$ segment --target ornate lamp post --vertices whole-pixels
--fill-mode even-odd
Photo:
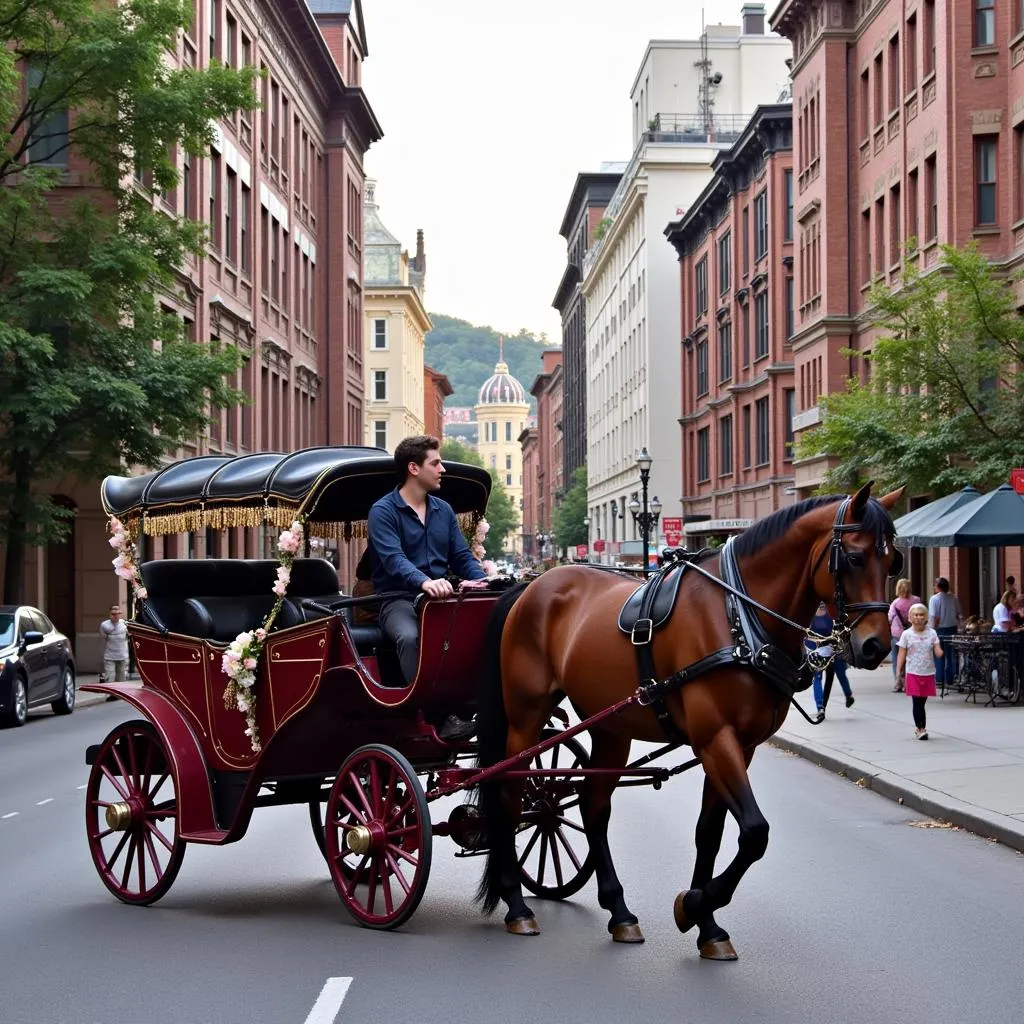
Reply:
[[[586,561],[590,562],[590,541],[589,526],[591,521],[589,515],[585,515],[583,519],[583,524],[585,528],[586,536],[586,542],[587,550]]]
[[[545,547],[551,539],[551,534],[544,532],[540,532],[536,535],[539,547],[539,552],[542,563],[545,558]]]
[[[648,498],[649,475],[653,459],[644,446],[637,457],[636,462],[640,475],[641,485],[641,499],[634,493],[629,504],[629,509],[642,538],[643,573],[645,577],[649,575],[648,565],[651,533],[656,530],[662,508],[662,506],[656,494],[649,503]]]

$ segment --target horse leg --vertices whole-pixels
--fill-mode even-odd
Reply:
[[[720,850],[727,807],[707,777],[704,778],[702,804],[695,831],[696,857],[690,887],[691,891],[702,891],[713,878],[715,861]],[[686,923],[686,927],[680,926],[685,931],[695,923],[698,927],[697,947],[702,949],[710,943],[729,943],[729,934],[716,923],[712,912],[707,912],[700,919]],[[677,900],[676,919],[680,924],[681,896]]]
[[[741,879],[750,866],[763,856],[768,844],[769,826],[754,798],[747,771],[753,753],[744,753],[732,729],[722,729],[700,753],[706,776],[736,820],[739,828],[738,847],[735,857],[721,874],[711,878],[701,889],[692,889],[679,895],[674,907],[677,926],[684,932],[695,924],[712,920],[715,911],[729,904]],[[734,960],[738,957],[727,935],[725,939],[711,937],[699,948],[704,959]]]
[[[608,929],[615,942],[639,943],[645,940],[636,918],[624,902],[624,892],[614,867],[608,842],[608,830],[612,793],[618,781],[617,776],[604,776],[590,776],[584,780],[580,791],[581,809],[585,831],[593,858],[598,889],[598,902],[610,915]],[[615,769],[624,767],[629,759],[630,739],[595,730],[593,734],[593,745],[590,768]]]

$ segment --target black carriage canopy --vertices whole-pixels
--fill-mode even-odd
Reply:
[[[381,449],[357,446],[331,446],[305,449],[289,454],[270,452],[233,457],[202,456],[177,462],[145,475],[104,478],[100,491],[105,512],[122,520],[132,532],[161,535],[204,529],[221,529],[267,525],[285,529],[299,516],[305,516],[309,535],[345,539],[366,537],[366,519],[373,503],[397,486],[395,460]],[[485,513],[492,480],[484,468],[448,461],[439,496],[453,506],[463,530],[472,530]]]

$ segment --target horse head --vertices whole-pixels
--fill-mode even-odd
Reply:
[[[887,590],[887,578],[901,575],[904,558],[894,544],[895,532],[890,512],[905,492],[902,487],[880,498],[872,498],[870,481],[850,497],[840,502],[831,526],[830,536],[816,562],[813,584],[818,597],[826,602],[839,628],[849,630],[848,646],[853,665],[864,668],[875,669],[890,651]]]

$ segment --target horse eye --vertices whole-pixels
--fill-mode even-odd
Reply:
[[[864,556],[860,553],[855,552],[848,555],[848,561],[851,567],[860,569],[864,567],[865,563]]]

